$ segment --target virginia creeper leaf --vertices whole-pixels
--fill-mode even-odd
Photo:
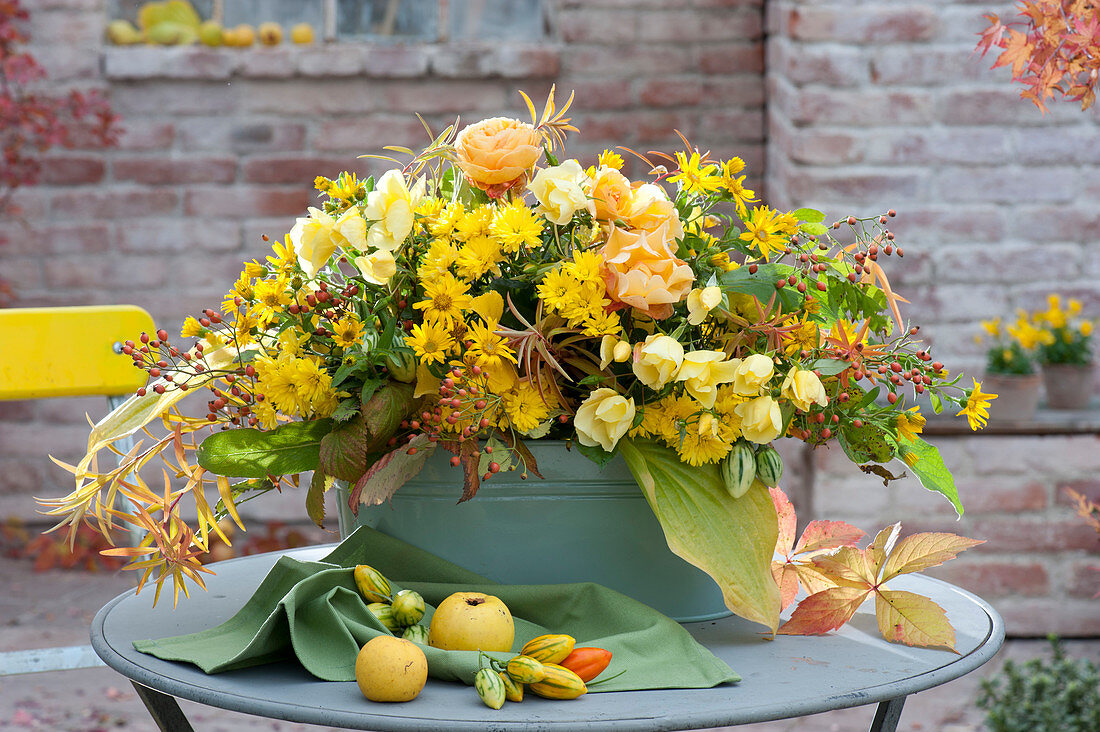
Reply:
[[[326,474],[351,483],[356,482],[367,470],[367,445],[368,433],[363,415],[358,415],[345,423],[338,426],[322,439],[320,447],[320,468]]]
[[[874,576],[878,576],[886,558],[892,551],[901,529],[901,524],[899,522],[881,530],[865,551],[868,562]]]
[[[785,557],[790,557],[794,543],[797,526],[796,514],[792,503],[782,489],[774,487],[769,489],[778,517],[778,537],[775,551]]]
[[[246,428],[217,432],[207,437],[198,448],[197,456],[200,466],[215,474],[232,477],[263,478],[269,475],[288,475],[314,470],[318,467],[321,439],[333,429],[331,419],[301,422],[292,422],[268,431]]]
[[[882,583],[900,574],[915,572],[940,565],[956,556],[960,552],[985,542],[981,540],[975,540],[948,533],[929,532],[911,535],[900,541],[884,564]]]
[[[812,560],[816,568],[827,578],[836,585],[856,587],[862,586],[871,587],[875,585],[875,577],[868,565],[864,551],[856,547],[842,546],[832,553],[814,556]]]
[[[426,461],[434,452],[437,444],[428,440],[426,435],[418,434],[412,440],[384,455],[371,465],[353,487],[349,496],[349,505],[356,514],[360,505],[378,505],[390,499],[396,491],[410,479],[419,473]]]
[[[943,647],[956,652],[955,645],[955,632],[947,618],[944,610],[929,598],[910,592],[886,590],[878,590],[876,598],[876,615],[880,632],[886,640],[903,643],[910,646],[933,647]]]
[[[816,520],[810,522],[802,534],[794,550],[795,555],[833,549],[842,546],[855,546],[865,535],[864,531],[845,522],[840,521]]]
[[[620,451],[662,527],[668,545],[674,553],[706,572],[721,588],[726,606],[742,617],[765,625],[775,631],[779,622],[780,592],[770,569],[778,533],[776,511],[766,488],[757,480],[744,496],[734,500],[726,490],[717,465],[690,466],[681,462],[675,451],[651,441],[624,439],[619,442]]]
[[[790,619],[778,630],[778,634],[787,635],[819,635],[837,629],[849,621],[871,591],[871,587],[833,587],[814,594],[803,600],[795,609]]]

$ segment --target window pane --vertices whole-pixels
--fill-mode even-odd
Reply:
[[[435,40],[438,35],[438,0],[338,0],[337,21],[337,33],[340,37],[405,40]]]
[[[545,37],[545,25],[542,8],[542,0],[450,0],[450,37],[454,40],[472,40],[487,39],[516,41],[537,40]]]
[[[286,27],[302,22],[310,23],[319,35],[323,26],[323,10],[321,0],[224,0],[224,26],[229,28],[245,23],[256,26],[264,22],[274,21]]]

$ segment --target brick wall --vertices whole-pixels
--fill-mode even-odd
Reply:
[[[437,130],[462,112],[465,122],[494,114],[523,115],[518,87],[538,99],[554,83],[577,92],[571,152],[589,158],[604,147],[671,148],[673,127],[717,154],[744,156],[776,206],[815,205],[838,215],[898,208],[895,228],[907,254],[888,270],[913,302],[908,310],[950,365],[980,373],[980,356],[972,342],[978,319],[1037,304],[1054,287],[1082,298],[1090,315],[1100,313],[1100,256],[1090,233],[1096,230],[1100,131],[1095,114],[1056,104],[1045,118],[1020,99],[1003,72],[970,55],[982,12],[1008,12],[1007,3],[785,0],[550,0],[547,42],[516,45],[375,45],[237,50],[103,48],[104,0],[38,0],[31,2],[37,54],[57,84],[107,89],[127,128],[119,150],[58,153],[42,186],[19,195],[24,222],[3,222],[0,273],[16,284],[21,306],[129,301],[144,306],[170,331],[189,313],[218,301],[244,259],[263,255],[260,233],[281,237],[310,200],[312,176],[364,165],[354,157],[387,144],[420,144],[424,139],[412,112],[421,112]],[[993,600],[1016,633],[1096,634],[1096,539],[1063,502],[1063,483],[1096,491],[1093,437],[1012,438],[978,436],[934,438],[957,473],[968,514],[956,524],[946,503],[909,480],[885,490],[827,451],[802,453],[787,444],[788,488],[820,517],[845,518],[870,531],[903,517],[907,531],[943,529],[989,540],[941,575]],[[68,484],[42,454],[44,444],[62,459],[72,459],[87,439],[82,413],[102,414],[102,399],[0,403],[0,515],[32,516],[31,495],[55,494]],[[299,496],[264,503],[274,515],[301,516]],[[766,75],[763,33],[765,9],[768,29]]]

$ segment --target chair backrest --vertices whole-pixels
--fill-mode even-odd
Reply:
[[[154,334],[154,321],[148,312],[134,305],[101,306],[0,309],[0,400],[29,399],[47,397],[97,395],[113,396],[131,393],[146,383],[147,375],[133,366],[132,360],[115,348],[127,339],[134,340],[142,331]]]

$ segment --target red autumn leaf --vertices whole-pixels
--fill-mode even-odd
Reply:
[[[776,547],[776,552],[786,557],[791,555],[796,533],[796,517],[793,505],[785,493],[779,487],[768,488],[778,515],[779,531]]]
[[[419,472],[436,447],[436,443],[430,442],[425,434],[418,434],[408,443],[384,455],[371,465],[354,486],[349,497],[349,506],[356,515],[359,505],[378,505],[390,499],[398,489]]]
[[[836,629],[847,623],[871,591],[870,587],[863,588],[851,587],[833,587],[805,598],[795,609],[790,619],[778,630],[778,634],[791,635],[819,635]]]
[[[882,583],[900,574],[916,572],[939,565],[955,557],[960,552],[985,542],[947,533],[918,533],[905,538],[898,543],[884,564]]]
[[[943,609],[929,598],[911,592],[884,590],[876,592],[876,615],[880,632],[884,639],[893,642],[900,642],[910,646],[931,647],[942,647],[955,651],[955,633]]]
[[[845,522],[841,521],[815,520],[806,527],[795,548],[794,553],[799,554],[829,550],[844,546],[854,546],[866,535],[864,531]]]

